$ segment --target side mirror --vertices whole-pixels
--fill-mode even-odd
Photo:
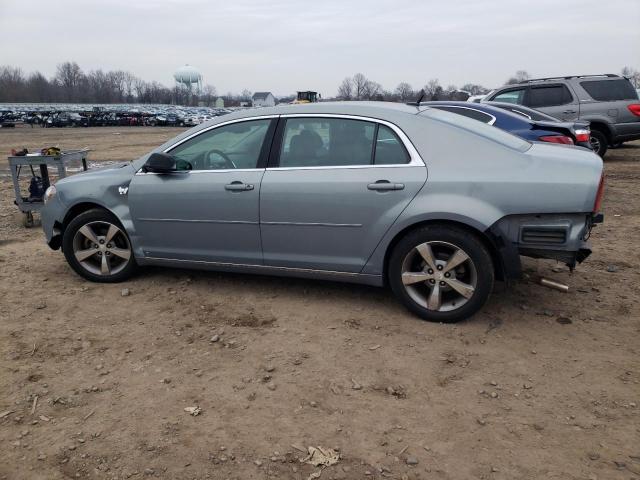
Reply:
[[[168,173],[173,172],[177,170],[176,166],[176,162],[175,158],[168,154],[164,153],[152,153],[147,160],[143,168],[145,172],[160,173]]]

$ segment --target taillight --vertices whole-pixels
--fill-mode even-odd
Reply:
[[[640,116],[640,104],[632,104],[627,107],[633,115]]]
[[[549,136],[543,136],[539,137],[539,140],[545,142],[561,144],[574,145],[573,139],[569,137],[561,135],[553,135]]]
[[[604,172],[601,176],[596,196],[593,209],[593,213],[599,213],[601,207],[604,191]]]
[[[590,139],[590,130],[588,129],[577,129],[575,130],[576,142],[588,142]]]

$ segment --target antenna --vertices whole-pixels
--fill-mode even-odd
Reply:
[[[420,93],[419,91],[419,96],[417,101],[415,102],[408,102],[407,105],[415,106],[419,108],[421,102],[425,96],[426,95],[424,89],[421,89]]]

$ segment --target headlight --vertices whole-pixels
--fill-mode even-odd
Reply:
[[[49,200],[51,200],[56,195],[57,191],[55,185],[50,185],[45,192],[43,199],[45,204],[47,204]]]

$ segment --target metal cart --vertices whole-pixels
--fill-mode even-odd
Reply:
[[[29,196],[23,196],[20,187],[20,178],[22,167],[29,167],[29,173],[34,176],[38,173],[34,171],[34,167],[39,167],[39,175],[42,180],[43,191],[50,187],[50,182],[48,168],[53,167],[57,168],[58,178],[64,178],[67,174],[67,169],[70,163],[81,164],[83,171],[87,171],[87,159],[89,150],[73,150],[64,152],[56,156],[48,155],[39,155],[9,156],[8,158],[15,194],[15,203],[24,215],[23,222],[25,227],[30,227],[34,225],[33,214],[34,211],[39,211],[44,206],[44,202],[43,198],[33,198]]]

